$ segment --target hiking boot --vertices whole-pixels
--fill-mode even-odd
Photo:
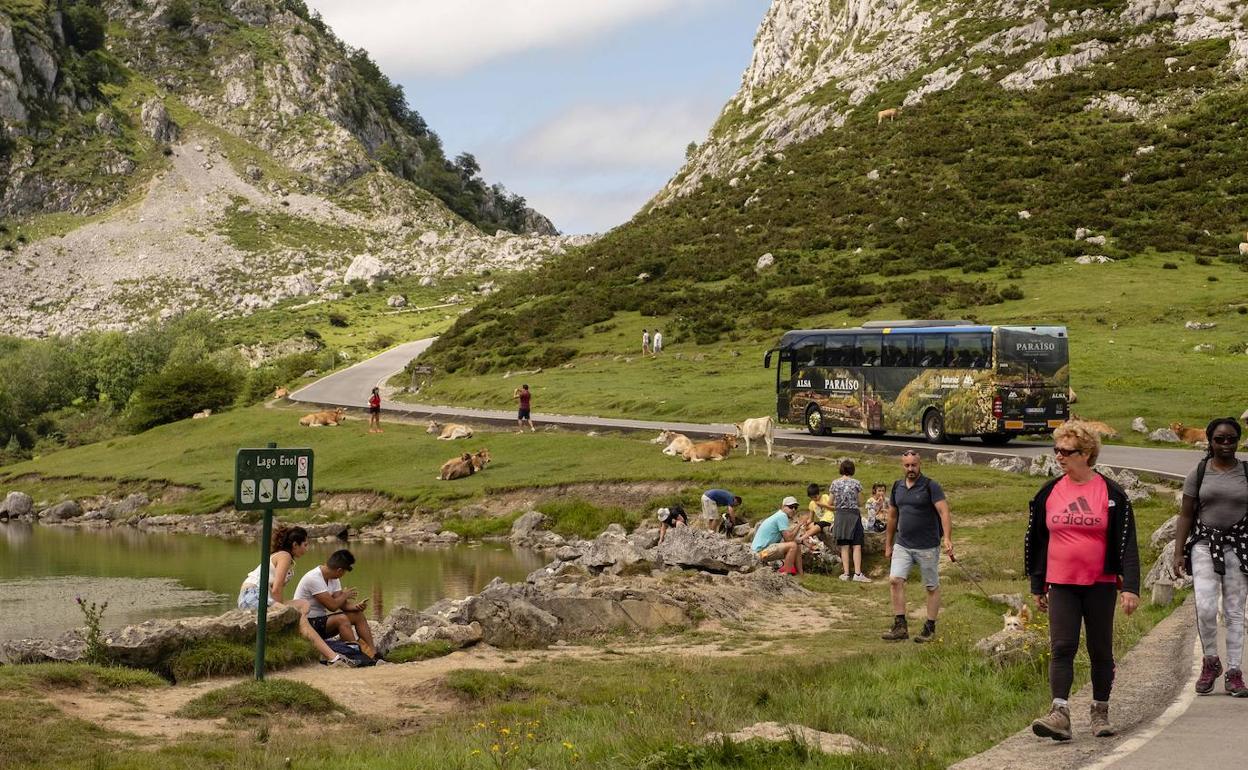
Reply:
[[[933,640],[936,634],[935,625],[929,622],[925,623],[920,633],[914,637],[913,641],[917,643],[925,643]]]
[[[1093,702],[1090,708],[1090,720],[1089,725],[1095,737],[1109,737],[1115,735],[1116,731],[1111,725],[1108,718],[1109,708],[1109,704]]]
[[[866,583],[871,583],[874,581],[862,573],[856,573],[852,578],[853,582]]]
[[[1034,734],[1040,737],[1048,737],[1058,741],[1066,741],[1071,739],[1071,725],[1068,707],[1054,704],[1047,716],[1032,721],[1032,729]]]
[[[1195,685],[1195,692],[1199,694],[1209,694],[1212,690],[1216,679],[1221,675],[1223,670],[1220,660],[1217,656],[1204,656],[1202,662],[1202,666],[1201,673]]]
[[[1227,693],[1234,697],[1248,697],[1248,687],[1245,686],[1242,673],[1240,669],[1231,669],[1227,671],[1224,681],[1224,686]]]
[[[890,631],[881,635],[881,639],[893,641],[907,639],[909,636],[907,623],[903,618],[895,621]]]

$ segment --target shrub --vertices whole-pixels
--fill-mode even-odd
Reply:
[[[276,713],[285,713],[298,715],[313,715],[348,710],[321,691],[304,683],[290,680],[275,679],[271,680],[244,682],[208,692],[190,701],[176,711],[176,715],[184,718],[201,719],[215,719],[224,717],[232,721],[266,717]]]
[[[197,412],[208,408],[217,409],[233,403],[240,391],[240,380],[231,372],[206,363],[192,363],[171,366],[142,380],[130,400],[128,407],[128,423],[133,430],[140,431],[162,424],[188,418]]]
[[[180,30],[190,27],[194,20],[193,10],[188,0],[172,0],[166,11],[165,19],[167,24],[171,29]]]
[[[66,9],[64,26],[67,42],[80,52],[84,53],[101,48],[104,43],[108,16],[99,8],[85,4],[75,4]]]
[[[1000,290],[1000,295],[1003,300],[1020,300],[1024,298],[1024,294],[1021,288],[1015,284],[1009,284]]]
[[[1166,262],[1162,264],[1162,269],[1173,270],[1177,270],[1179,266],[1175,263],[1171,262]]]
[[[328,321],[330,325],[339,328],[345,328],[349,326],[349,320],[344,314],[337,312],[331,312],[328,316]]]

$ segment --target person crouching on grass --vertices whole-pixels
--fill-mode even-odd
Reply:
[[[763,563],[783,559],[784,563],[779,572],[783,574],[803,575],[800,545],[797,541],[797,533],[791,521],[798,511],[798,502],[795,497],[789,496],[783,499],[780,509],[762,522],[759,526],[752,544],[752,550]]]
[[[1053,703],[1047,715],[1032,722],[1034,734],[1064,742],[1072,737],[1068,700],[1074,675],[1074,659],[1079,647],[1080,625],[1085,626],[1093,692],[1089,726],[1097,738],[1116,734],[1107,717],[1114,674],[1113,639],[1114,613],[1121,585],[1120,605],[1128,616],[1138,607],[1140,574],[1135,521],[1131,502],[1122,488],[1093,469],[1100,450],[1100,435],[1084,422],[1070,421],[1053,431],[1054,451],[1064,475],[1045,484],[1031,502],[1024,547],[1024,564],[1039,611],[1048,613],[1051,651],[1049,675]]]
[[[361,651],[372,658],[376,658],[374,642],[365,614],[368,600],[356,601],[356,589],[342,589],[340,580],[353,566],[355,559],[350,551],[344,549],[333,552],[324,565],[317,566],[304,575],[299,582],[295,594],[295,598],[309,601],[308,622],[323,640],[338,636],[343,642],[354,642],[358,640]]]

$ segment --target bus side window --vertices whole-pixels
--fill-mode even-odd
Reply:
[[[823,339],[819,337],[809,337],[800,341],[792,352],[793,377],[796,377],[798,370],[821,365],[821,360],[824,354],[823,345]]]
[[[991,360],[991,335],[984,333],[969,333],[965,334],[949,334],[948,345],[950,356],[950,366],[957,368],[972,368],[979,369],[989,367]]]
[[[865,334],[855,336],[855,343],[853,364],[857,366],[872,367],[882,365],[882,334]]]
[[[842,336],[830,335],[826,339],[819,364],[825,367],[843,367],[853,365],[853,337],[846,335]]]
[[[907,367],[916,366],[912,350],[914,337],[910,335],[883,335],[882,365],[892,367]]]
[[[917,366],[933,368],[946,367],[946,334],[918,334],[916,338],[916,346]]]

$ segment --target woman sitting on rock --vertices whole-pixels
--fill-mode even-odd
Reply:
[[[300,616],[298,625],[300,634],[311,642],[320,653],[324,661],[330,665],[350,666],[354,663],[349,659],[335,653],[311,626],[307,617],[310,605],[307,600],[283,600],[284,587],[293,578],[295,560],[308,550],[306,529],[300,527],[280,526],[272,535],[268,578],[269,586],[266,607],[278,603],[284,603],[299,610]],[[245,578],[240,590],[237,605],[239,609],[257,611],[259,603],[259,587],[261,566],[257,566]]]
[[[1182,503],[1176,529],[1174,573],[1180,576],[1184,571],[1192,575],[1196,601],[1196,619],[1203,650],[1202,670],[1194,689],[1199,694],[1209,694],[1223,669],[1218,653],[1217,632],[1219,604],[1223,609],[1226,628],[1227,669],[1224,681],[1225,691],[1235,697],[1248,697],[1241,669],[1245,630],[1245,600],[1248,596],[1248,489],[1248,463],[1239,462],[1235,452],[1243,430],[1236,419],[1229,417],[1211,420],[1205,432],[1208,443],[1207,455],[1186,478],[1182,492]]]

